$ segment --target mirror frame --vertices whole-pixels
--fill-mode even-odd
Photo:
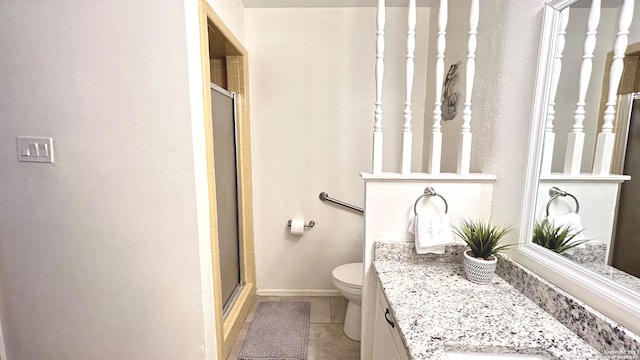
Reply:
[[[556,40],[560,19],[560,11],[579,0],[552,0],[545,3],[539,49],[535,88],[525,182],[520,223],[519,246],[509,254],[514,260],[551,283],[613,320],[640,335],[640,294],[586,269],[567,259],[539,246],[532,244],[530,240],[534,225],[534,212],[539,183],[542,153],[542,144],[544,136],[553,64],[556,48]]]

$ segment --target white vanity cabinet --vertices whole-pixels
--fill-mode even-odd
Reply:
[[[373,350],[373,360],[408,360],[407,354],[394,320],[390,312],[390,310],[383,293],[382,288],[377,281],[376,307],[374,325]]]

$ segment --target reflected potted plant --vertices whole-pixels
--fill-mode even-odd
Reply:
[[[489,283],[495,271],[497,263],[497,259],[495,255],[501,251],[513,246],[513,244],[501,245],[501,241],[504,236],[512,230],[509,226],[503,226],[493,225],[490,221],[476,220],[478,221],[461,219],[458,227],[454,227],[454,233],[464,241],[468,245],[469,249],[464,251],[464,258],[463,262],[465,274],[470,281],[479,284],[485,284]]]
[[[581,245],[589,241],[590,240],[576,240],[576,238],[584,230],[574,231],[570,225],[556,226],[552,223],[546,220],[541,221],[537,221],[534,227],[532,242],[560,254],[568,250]]]

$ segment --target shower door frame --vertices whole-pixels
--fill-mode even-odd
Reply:
[[[215,91],[231,99],[232,105],[232,117],[234,137],[235,188],[236,202],[236,226],[237,244],[238,250],[237,254],[238,262],[238,282],[225,303],[224,296],[221,300],[223,301],[222,305],[223,319],[226,319],[230,311],[240,294],[245,283],[244,278],[244,268],[242,238],[241,215],[242,217],[240,192],[241,186],[239,169],[240,161],[240,156],[238,147],[239,141],[239,131],[237,121],[237,98],[236,93],[227,90],[213,83],[210,83],[210,91]],[[220,237],[218,237],[218,247],[221,244]],[[220,249],[218,249],[221,258],[223,255]],[[218,222],[218,231],[221,225]],[[220,271],[222,275],[223,270],[221,267]],[[212,121],[212,129],[215,126]],[[213,122],[213,112],[212,114],[212,120]]]
[[[251,144],[251,134],[249,102],[248,52],[206,1],[198,1],[198,9],[202,74],[202,90],[204,113],[204,132],[206,139],[207,174],[209,186],[210,249],[211,273],[213,296],[213,308],[214,318],[210,320],[215,324],[215,353],[212,358],[224,359],[228,357],[249,312],[256,294],[255,253],[254,236],[252,167]],[[239,141],[237,148],[239,155],[238,169],[241,186],[238,193],[240,200],[239,204],[242,254],[244,285],[241,289],[234,304],[223,318],[220,265],[220,255],[218,251],[218,237],[215,224],[217,217],[217,205],[215,195],[215,179],[213,159],[213,145],[211,137],[211,99],[210,84],[212,80],[211,55],[213,36],[224,41],[223,54],[227,59],[226,70],[238,75],[228,79],[227,88],[237,94],[237,126]]]
[[[640,100],[640,92],[634,92],[630,93],[618,95],[616,103],[616,118],[614,124],[614,132],[616,136],[614,147],[614,152],[612,161],[611,172],[613,174],[622,174],[623,172],[626,155],[627,140],[628,138],[631,113],[633,106],[634,100]]]

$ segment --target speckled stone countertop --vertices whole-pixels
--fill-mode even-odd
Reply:
[[[592,271],[605,277],[611,280],[636,292],[640,292],[640,279],[634,276],[603,263],[582,263],[581,265],[587,269]]]
[[[447,359],[445,351],[499,353],[539,354],[552,359],[570,360],[589,359],[607,359],[593,348],[498,276],[494,275],[490,285],[479,285],[469,282],[464,275],[460,257],[454,256],[458,249],[448,250],[444,256],[381,256],[377,254],[373,264],[410,358],[415,360],[430,359]]]

